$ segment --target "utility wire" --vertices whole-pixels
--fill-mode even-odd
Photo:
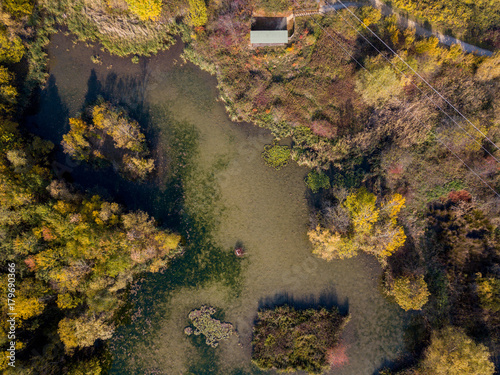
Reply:
[[[436,140],[446,147],[449,151],[463,163],[466,167],[484,183],[494,194],[500,198],[500,194],[489,184],[477,173],[458,155],[447,145],[436,135]]]
[[[498,197],[500,198],[500,194],[486,181],[476,172],[457,154],[447,145],[434,133],[437,141],[447,148],[450,152],[452,154],[458,159],[482,182]],[[341,46],[342,50],[359,65],[373,77],[374,77],[373,73],[372,73],[362,64],[349,53],[345,48]],[[309,16],[311,20],[319,26],[332,40],[336,41],[331,34],[326,31],[312,16]]]
[[[324,32],[328,35],[335,41],[337,42],[337,43],[342,49],[349,57],[350,58],[356,62],[359,66],[370,74],[372,75],[372,73],[360,62],[342,46],[338,41],[333,38],[331,34],[327,33],[325,29],[313,18],[312,19],[312,14],[311,16],[311,20],[317,24],[322,30]],[[339,39],[342,40],[340,36],[339,35]],[[334,32],[337,34],[335,31]]]
[[[433,104],[444,114],[456,125],[463,131],[477,144],[489,155],[497,162],[500,163],[500,160],[498,159],[488,150],[468,131],[456,121],[437,103],[425,93],[424,93],[422,89],[413,82],[407,74],[398,67],[382,52],[353,25],[346,20],[335,8],[333,8],[337,15],[347,24],[354,30],[368,43],[395,69],[411,82],[412,85],[428,100]],[[474,125],[473,125],[475,129],[479,131]],[[493,142],[489,141],[494,145],[496,146]]]
[[[451,103],[440,93],[426,80],[416,71],[388,45],[372,30],[353,12],[340,0],[338,0],[343,7],[350,13],[360,22],[381,42],[394,54],[415,74],[429,87],[452,108],[463,118],[471,125],[493,145],[498,150],[500,150],[499,146],[498,146],[485,134],[479,129],[469,120]]]

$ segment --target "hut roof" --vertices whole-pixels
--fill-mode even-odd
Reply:
[[[273,44],[275,45],[280,44],[284,44],[288,43],[288,30],[252,30],[250,33],[250,40],[252,44]]]

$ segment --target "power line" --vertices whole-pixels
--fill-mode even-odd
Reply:
[[[381,42],[394,54],[414,73],[429,87],[440,97],[452,108],[471,125],[493,145],[498,151],[500,149],[490,138],[479,129],[469,120],[452,104],[442,95],[426,80],[416,71],[389,46],[373,31],[354,13],[340,0],[338,0],[343,7],[350,13],[360,22]]]
[[[500,194],[489,184],[477,173],[458,155],[436,135],[436,140],[446,147],[453,155],[457,158],[475,175],[491,190],[494,194],[500,198]]]
[[[351,59],[355,61],[359,66],[370,74],[372,74],[369,70],[352,55],[341,45],[337,42],[337,43]],[[328,33],[326,31],[315,19],[310,16],[313,21],[327,34],[333,39],[333,37]],[[342,40],[340,37],[338,38],[341,40]],[[336,41],[335,38],[334,41]],[[334,32],[337,34],[335,31]]]
[[[427,94],[423,92],[421,88],[419,87],[410,79],[411,84],[427,99],[433,104],[444,114],[456,125],[462,130],[477,144],[489,155],[497,162],[500,163],[500,160],[498,159],[488,150],[471,134],[463,127],[457,122],[438,104],[430,98]],[[343,19],[345,23],[349,25],[353,29],[368,43],[395,69],[400,73],[406,78],[410,78],[389,59],[372,43],[354,26],[350,23],[334,8],[333,8],[337,15]],[[473,125],[475,129],[479,131],[474,125]],[[496,146],[493,142],[489,141],[494,145]]]
[[[476,172],[457,154],[447,145],[433,132],[437,141],[447,148],[454,156],[458,159],[482,182],[497,196],[500,198],[500,194],[487,182]],[[373,77],[374,77],[373,73],[372,73],[362,64],[351,55],[346,49],[341,46],[341,47],[346,53],[349,57],[353,59],[366,71]],[[332,36],[332,35],[325,30],[311,15],[310,17],[332,40],[336,41]],[[405,112],[409,111],[407,109]]]

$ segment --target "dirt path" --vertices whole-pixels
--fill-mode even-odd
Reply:
[[[428,29],[415,21],[409,19],[383,2],[382,0],[368,0],[371,5],[381,11],[384,16],[395,14],[397,17],[399,25],[406,28],[410,27],[415,29],[417,35],[428,37],[433,36],[437,37],[440,42],[445,45],[450,46],[455,44],[459,44],[465,52],[483,56],[492,56],[493,52],[467,43],[453,37],[445,35],[438,31]],[[322,5],[320,8],[320,13],[324,13],[339,10],[344,8],[344,5],[348,7],[358,7],[367,5],[366,3],[358,2],[343,2],[343,4],[337,2],[333,4]]]

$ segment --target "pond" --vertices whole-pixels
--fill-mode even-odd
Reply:
[[[271,134],[263,129],[230,121],[221,102],[214,78],[181,58],[182,46],[180,42],[167,51],[133,64],[131,59],[110,56],[94,46],[73,42],[71,38],[60,33],[53,36],[49,46],[50,80],[42,94],[37,112],[29,121],[31,131],[51,140],[58,146],[68,127],[68,117],[74,116],[99,95],[127,108],[143,127],[157,162],[157,174],[152,181],[142,184],[123,181],[113,169],[95,170],[84,165],[77,165],[58,151],[55,171],[88,191],[150,213],[162,224],[179,230],[186,239],[186,253],[163,273],[144,276],[131,290],[131,316],[117,331],[111,342],[113,357],[112,374],[247,374],[260,373],[251,363],[251,328],[258,308],[288,302],[298,306],[317,304],[338,307],[352,316],[342,339],[347,348],[349,363],[330,372],[345,375],[370,375],[402,354],[404,317],[402,310],[386,301],[377,289],[381,270],[375,259],[364,255],[348,260],[327,262],[313,257],[307,237],[308,211],[304,180],[307,170],[292,163],[279,171],[267,167],[260,156],[264,146],[272,142]],[[221,310],[224,320],[234,324],[239,335],[213,349],[183,334],[188,312],[202,304],[209,304]],[[244,258],[235,257],[232,250],[236,244],[242,244],[247,252]],[[93,63],[90,58],[98,53],[100,64]]]

